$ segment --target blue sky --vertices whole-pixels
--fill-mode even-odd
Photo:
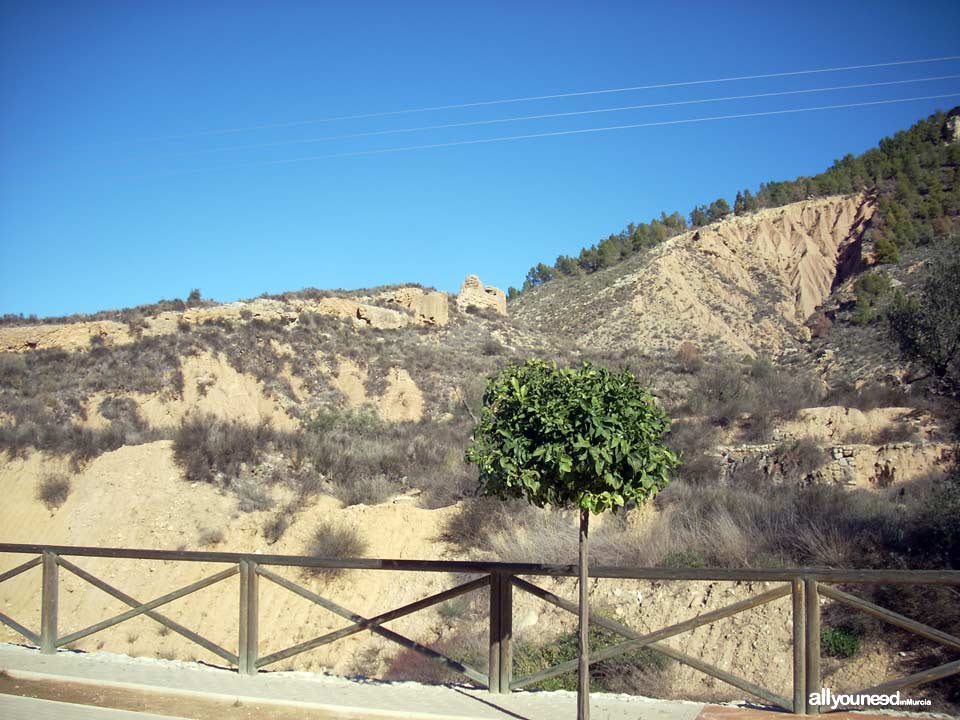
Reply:
[[[702,203],[766,181],[816,173],[847,152],[857,153],[933,111],[960,104],[960,97],[876,106],[314,160],[301,158],[448,142],[960,92],[960,79],[347,138],[342,135],[627,106],[954,75],[960,75],[960,60],[320,122],[333,117],[531,96],[960,55],[960,3],[952,2],[654,2],[235,2],[4,0],[0,8],[0,313],[62,314],[128,306],[187,294],[194,286],[222,301],[305,287],[350,288],[414,281],[454,292],[468,272],[501,287],[520,285],[529,266],[597,241],[633,221]]]

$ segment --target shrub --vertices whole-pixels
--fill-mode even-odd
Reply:
[[[395,488],[384,475],[378,474],[371,476],[361,476],[351,483],[337,482],[333,485],[332,493],[346,506],[357,505],[376,505],[385,501],[395,492]]]
[[[825,313],[819,313],[810,326],[811,334],[812,338],[823,338],[828,336],[833,324],[833,322],[829,316]]]
[[[865,325],[873,321],[881,315],[882,307],[885,302],[891,288],[891,283],[888,275],[877,273],[869,273],[861,276],[854,284],[854,290],[856,298],[853,318],[854,322],[860,325]]]
[[[900,421],[886,426],[875,432],[869,439],[872,444],[879,445],[883,445],[892,443],[909,442],[915,440],[918,434],[918,429],[912,425],[904,421]]]
[[[481,353],[485,356],[497,356],[503,354],[504,348],[500,342],[494,338],[489,338],[481,345]]]
[[[955,251],[932,262],[918,297],[908,297],[901,291],[897,292],[887,316],[891,333],[899,344],[902,355],[908,360],[916,361],[938,380],[960,380],[960,369],[957,365],[957,360],[960,356],[960,252]]]
[[[850,629],[842,627],[829,627],[821,629],[821,645],[824,653],[829,656],[839,658],[847,658],[855,656],[859,652],[860,646],[860,636]]]
[[[269,510],[275,505],[270,493],[260,480],[248,475],[243,475],[231,482],[231,487],[238,498],[238,509],[242,512],[253,512]]]
[[[56,473],[44,476],[38,485],[36,497],[51,511],[57,510],[67,499],[70,493],[72,485],[69,477],[63,474]]]
[[[186,480],[211,483],[219,481],[228,484],[240,475],[241,466],[258,462],[265,447],[275,436],[267,422],[257,426],[248,426],[238,422],[220,420],[211,415],[198,414],[186,417],[175,432],[173,443],[174,459],[183,470]]]
[[[356,529],[323,521],[315,530],[306,550],[306,554],[314,557],[327,558],[355,558],[361,556],[366,552],[368,545]],[[343,573],[343,569],[337,568],[307,568],[307,572],[313,576],[333,577]]]
[[[693,485],[715,483],[719,480],[720,468],[718,458],[707,454],[715,449],[719,439],[717,429],[704,422],[689,420],[674,422],[667,437],[668,444],[680,456],[681,464],[676,472],[677,476]]]
[[[701,353],[697,347],[688,341],[685,341],[678,347],[675,358],[677,364],[682,372],[690,374],[698,372],[704,366],[704,361]]]
[[[200,531],[197,541],[200,547],[207,547],[219,544],[224,540],[223,530],[211,528],[205,528]]]
[[[391,660],[384,674],[384,679],[388,681],[410,681],[422,683],[457,683],[472,682],[464,676],[411,649],[403,648]],[[459,629],[454,635],[442,638],[433,644],[434,649],[450,657],[478,668],[483,669],[488,661],[486,639],[479,633],[469,633]]]
[[[645,647],[609,660],[604,660],[591,665],[590,669],[591,691],[624,691],[624,675],[632,671],[662,673],[668,666],[667,658],[651,648]],[[514,676],[520,676],[530,674],[554,665],[576,659],[578,655],[578,637],[576,632],[567,632],[550,642],[543,644],[517,642],[514,648]],[[624,641],[620,636],[604,628],[595,627],[589,629],[589,643],[591,650],[599,650]],[[576,670],[571,672],[530,686],[532,688],[546,690],[577,690]]]
[[[822,448],[813,440],[809,438],[803,438],[787,446],[780,445],[777,452],[781,470],[786,477],[791,478],[805,479],[825,465],[828,459]]]
[[[714,421],[723,426],[729,425],[750,409],[751,389],[750,384],[736,365],[728,362],[708,369],[699,375],[688,396],[688,406],[696,414],[710,415]]]
[[[289,527],[289,518],[286,512],[282,512],[277,514],[264,525],[263,532],[263,536],[271,546],[281,539],[283,535]]]

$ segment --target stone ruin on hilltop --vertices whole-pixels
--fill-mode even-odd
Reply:
[[[461,286],[456,302],[458,309],[465,312],[469,307],[481,309],[489,309],[501,315],[507,316],[506,297],[504,292],[498,288],[491,286],[484,286],[477,275],[468,275]]]

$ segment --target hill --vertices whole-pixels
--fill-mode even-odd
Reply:
[[[491,502],[473,495],[476,477],[461,457],[490,373],[532,355],[568,364],[586,360],[635,370],[676,419],[670,438],[685,463],[653,507],[604,519],[594,544],[599,562],[649,565],[791,565],[940,567],[956,561],[957,478],[951,467],[956,399],[947,378],[918,380],[916,355],[902,356],[886,320],[889,309],[910,305],[956,244],[958,148],[954,112],[925,120],[860,158],[845,158],[819,177],[766,185],[725,213],[718,202],[697,211],[695,228],[676,216],[633,228],[562,271],[543,269],[513,299],[469,276],[457,297],[413,285],[346,291],[306,290],[227,304],[191,297],[138,308],[57,319],[5,318],[0,329],[0,486],[8,500],[0,509],[5,541],[309,553],[353,554],[571,562],[576,553],[576,525],[565,513]],[[705,628],[679,642],[680,649],[782,690],[791,674],[774,662],[789,641],[783,624],[765,610],[738,619],[732,630]],[[607,582],[592,591],[598,606],[641,627],[748,596],[754,588],[716,584],[644,585],[645,608],[624,602],[637,586]],[[873,684],[896,670],[910,671],[928,652],[878,630],[833,607],[827,625],[856,637],[862,651],[827,668],[836,686]],[[299,657],[290,667],[427,679],[440,677],[373,639],[357,636],[333,653]],[[481,655],[483,597],[409,620],[408,634],[466,656]],[[689,670],[646,660],[605,677],[606,688],[653,694],[719,698],[718,690]],[[438,580],[374,580],[356,574],[308,579],[318,590],[350,597],[366,613],[439,589]],[[873,599],[955,633],[960,626],[955,600],[940,590],[892,595],[879,588]],[[138,630],[79,642],[78,647],[170,655],[193,652],[142,620]],[[518,639],[529,655],[569,630],[560,616],[533,602],[518,607]],[[290,599],[275,597],[264,627],[296,619],[302,638],[333,628]],[[215,619],[227,591],[210,591],[179,611],[194,624],[209,624],[215,640],[233,627]],[[110,611],[109,602],[77,585],[68,588],[64,612],[91,622]],[[0,588],[0,600],[17,616],[36,610],[35,586],[20,578]],[[158,595],[146,565],[127,579],[138,596]]]

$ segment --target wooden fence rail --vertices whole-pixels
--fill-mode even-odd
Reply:
[[[367,630],[418,653],[496,693],[506,693],[577,669],[576,659],[516,679],[512,673],[512,619],[513,589],[528,593],[576,615],[577,605],[521,577],[577,577],[577,566],[489,562],[327,558],[236,553],[123,549],[0,543],[0,553],[30,554],[36,556],[0,575],[0,584],[41,565],[41,626],[38,633],[0,612],[0,621],[47,653],[143,614],[221,658],[246,675],[255,675],[259,669]],[[797,714],[815,714],[818,708],[807,701],[821,689],[820,613],[821,597],[841,603],[958,652],[960,639],[834,587],[838,585],[891,584],[960,585],[960,571],[788,569],[651,568],[602,566],[591,569],[590,577],[670,581],[754,581],[781,584],[765,592],[645,634],[591,612],[591,622],[622,637],[624,641],[590,654],[591,664],[645,647],[740,689],[772,705]],[[665,640],[787,596],[791,597],[793,690],[790,699],[670,647]],[[454,573],[480,576],[433,595],[370,617],[362,616],[274,572],[268,567],[285,567]],[[384,624],[484,587],[489,591],[489,668],[485,673],[387,628]],[[260,658],[259,653],[259,582],[261,577],[349,621],[344,627]],[[65,558],[104,558],[219,563],[228,565],[227,569],[146,602],[137,600]],[[158,612],[157,608],[239,574],[240,580],[237,653],[233,653]],[[64,636],[58,633],[58,596],[60,567],[128,605],[131,609]],[[858,692],[886,694],[960,674],[960,659]]]

